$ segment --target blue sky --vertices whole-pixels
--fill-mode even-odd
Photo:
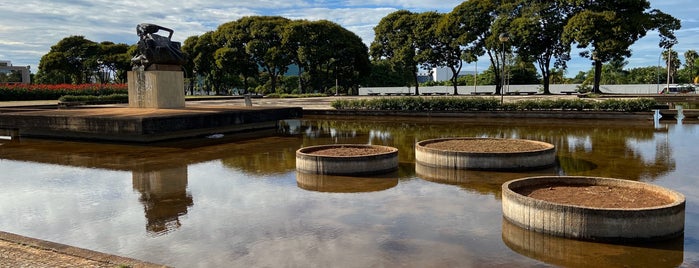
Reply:
[[[316,0],[248,0],[226,1],[200,0],[178,1],[110,0],[4,0],[0,4],[0,60],[10,60],[16,66],[30,65],[34,73],[41,57],[49,51],[51,46],[69,35],[82,35],[95,42],[108,41],[131,44],[136,43],[135,25],[145,22],[153,23],[172,28],[175,32],[173,39],[180,42],[192,35],[198,35],[214,29],[220,24],[250,15],[280,15],[291,19],[328,20],[333,21],[354,32],[368,44],[373,40],[373,29],[384,16],[397,10],[406,9],[415,12],[429,11],[448,12],[463,1],[451,0],[436,1],[414,0]],[[689,49],[699,50],[699,7],[694,0],[651,0],[651,8],[656,8],[672,15],[682,21],[682,29],[676,32],[679,42],[674,48],[680,55]],[[659,53],[657,32],[650,32],[632,47],[633,53],[626,68],[658,65]],[[574,53],[569,63],[567,76],[573,76],[580,71],[587,71],[591,66],[590,62]],[[484,56],[478,63],[479,72],[490,64]],[[473,70],[475,65],[464,66],[464,70]]]

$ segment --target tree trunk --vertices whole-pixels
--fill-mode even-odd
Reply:
[[[496,87],[495,90],[495,95],[499,95],[501,91],[502,84],[500,83],[502,82],[501,75],[501,67],[498,60],[494,57],[490,50],[487,50],[492,66],[494,66],[494,70],[495,82]]]
[[[415,86],[415,95],[419,95],[419,83],[417,71],[418,71],[416,66],[413,71],[413,75]]]
[[[302,78],[303,68],[299,63],[298,68],[299,68],[298,75],[298,85],[299,93],[304,95],[305,91]]]
[[[595,64],[594,77],[593,93],[597,94],[601,94],[602,93],[599,87],[600,85],[601,76],[602,70],[602,62],[599,60],[595,60],[594,63]]]

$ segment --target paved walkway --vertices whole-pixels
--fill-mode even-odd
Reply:
[[[0,232],[0,267],[29,267],[33,268],[76,267],[132,267],[136,268],[165,267],[165,266],[148,263],[133,259],[112,255],[65,245],[4,232]]]

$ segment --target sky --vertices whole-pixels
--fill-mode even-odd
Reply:
[[[182,42],[188,37],[214,30],[223,23],[236,20],[244,16],[263,15],[279,15],[290,19],[327,20],[335,22],[358,35],[368,46],[374,38],[374,28],[383,17],[392,12],[403,9],[414,12],[435,11],[447,13],[463,1],[455,0],[428,1],[422,0],[246,0],[227,1],[209,0],[167,1],[133,0],[2,0],[0,4],[0,60],[10,60],[14,66],[31,66],[32,73],[36,73],[40,58],[49,52],[51,46],[67,36],[79,35],[96,42],[109,41],[120,43],[133,44],[138,41],[135,28],[138,23],[151,23],[174,29],[173,40]],[[681,20],[683,27],[676,32],[679,43],[673,48],[681,55],[688,49],[699,50],[699,7],[694,0],[650,0],[651,8],[658,9]],[[659,65],[658,32],[650,32],[631,47],[633,53],[626,68],[653,66]],[[582,58],[574,51],[569,62],[566,76],[571,77],[582,71],[588,71],[592,66],[589,59]],[[480,58],[477,64],[468,64],[463,67],[467,71],[481,71],[489,66],[489,59],[485,56]]]

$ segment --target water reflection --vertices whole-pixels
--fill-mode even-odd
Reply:
[[[525,256],[558,266],[567,267],[677,267],[683,263],[684,239],[680,237],[667,241],[648,244],[636,244],[622,245],[573,240],[544,234],[523,229],[503,219],[502,224],[502,240],[510,249]]]
[[[416,162],[415,167],[417,177],[433,182],[458,186],[468,191],[472,191],[481,194],[491,194],[497,199],[501,199],[501,185],[510,180],[526,177],[549,175],[562,175],[562,171],[559,168],[553,167],[537,170],[517,172],[485,171],[454,169],[430,167]]]
[[[480,120],[476,118],[412,118],[408,119],[375,117],[368,120],[343,119],[319,117],[312,120],[300,120],[294,124],[306,133],[312,133],[312,137],[304,136],[304,145],[342,142],[386,145],[398,148],[400,162],[414,162],[414,144],[421,140],[450,137],[492,137],[536,140],[550,143],[556,145],[560,168],[568,175],[579,175],[583,176],[602,173],[606,176],[637,180],[650,180],[665,175],[674,169],[675,163],[670,150],[662,136],[666,134],[666,130],[654,127],[649,121],[627,120],[562,120],[552,119],[527,121],[507,119]],[[658,149],[652,152],[639,147],[638,144],[652,144]],[[283,126],[280,132],[289,133]]]
[[[697,149],[699,126],[663,122],[604,120],[522,120],[462,118],[439,119],[389,118],[376,117],[360,119],[317,117],[282,122],[278,134],[252,134],[247,138],[198,139],[148,145],[105,144],[24,139],[14,142],[0,141],[0,229],[21,234],[179,267],[272,266],[435,266],[474,267],[547,266],[538,260],[555,265],[578,265],[570,262],[559,263],[538,257],[525,257],[509,249],[501,226],[500,186],[504,181],[525,176],[561,174],[612,177],[655,182],[685,192],[688,204],[697,202]],[[463,136],[517,138],[539,140],[557,145],[557,162],[555,168],[522,173],[430,170],[414,164],[414,146],[417,141],[433,138]],[[399,149],[399,171],[384,178],[307,178],[296,175],[295,152],[300,147],[332,143],[354,143],[392,146]],[[650,247],[593,245],[583,248],[607,259],[614,255],[626,260],[645,254],[667,259],[671,265],[681,262],[682,246],[663,249]],[[684,258],[689,264],[697,264],[697,209],[688,205]],[[583,262],[588,257],[596,265],[616,263],[595,260],[593,255],[565,253]],[[664,249],[666,256],[654,252]]]
[[[368,192],[381,191],[395,187],[399,182],[397,172],[381,176],[369,177],[334,176],[296,172],[296,180],[299,188],[311,191],[337,193],[351,193]]]
[[[139,200],[144,206],[147,223],[146,229],[151,233],[155,235],[162,235],[170,232],[180,227],[181,225],[179,217],[187,214],[187,209],[193,205],[193,199],[191,195],[187,190],[187,165],[183,165],[176,167],[153,170],[145,168],[141,170],[134,170],[132,173],[132,182],[134,190],[140,192],[141,196]]]

